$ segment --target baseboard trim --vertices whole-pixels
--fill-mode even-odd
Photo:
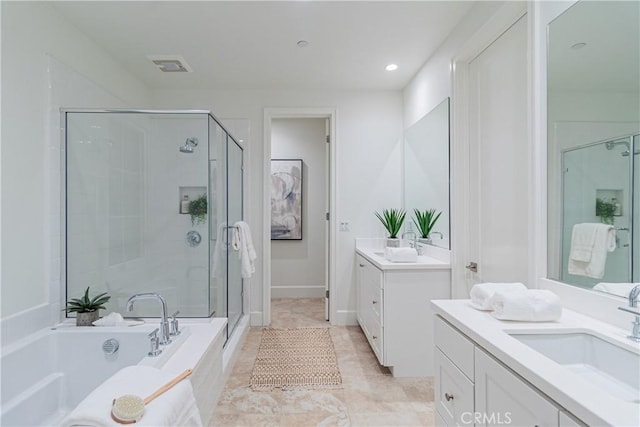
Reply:
[[[255,327],[266,326],[264,325],[263,324],[263,312],[261,311],[255,311],[250,313],[250,326],[257,326]]]
[[[271,298],[323,298],[325,294],[325,287],[321,285],[319,286],[271,286]]]
[[[354,326],[358,324],[357,321],[356,311],[350,310],[337,310],[335,317],[331,319],[331,324],[339,326]]]

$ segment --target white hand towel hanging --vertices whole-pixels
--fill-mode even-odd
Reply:
[[[254,261],[257,257],[252,241],[250,227],[245,221],[239,221],[234,224],[232,243],[233,249],[238,251],[240,262],[241,260],[241,278],[250,278],[255,271]]]
[[[611,225],[598,223],[583,223],[574,225],[572,233],[571,246],[568,263],[568,270],[569,274],[584,276],[600,279],[604,276],[604,274],[608,252],[613,252],[616,248],[615,228]]]

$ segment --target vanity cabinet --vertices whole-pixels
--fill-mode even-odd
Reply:
[[[448,266],[438,269],[431,268],[417,269],[381,269],[362,255],[356,253],[356,266],[357,320],[381,365],[389,367],[393,375],[399,377],[423,377],[433,375],[434,358],[433,343],[433,322],[434,314],[429,304],[432,299],[450,298],[450,271]]]
[[[559,426],[559,409],[540,393],[522,380],[480,348],[476,346],[475,351],[475,412],[484,415],[476,426],[508,425],[527,426]]]
[[[516,425],[521,426],[578,426],[583,425],[561,409],[558,405],[518,376],[475,343],[440,317],[435,317],[435,389],[436,425],[443,426],[470,425],[483,426]]]

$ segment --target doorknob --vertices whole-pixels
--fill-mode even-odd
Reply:
[[[465,266],[465,268],[473,272],[477,272],[478,270],[478,266],[476,262],[469,262],[469,264]]]

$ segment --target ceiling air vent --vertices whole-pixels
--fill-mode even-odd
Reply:
[[[147,56],[154,64],[157,67],[163,72],[192,72],[192,69],[181,56],[162,56],[156,55],[154,56]]]

